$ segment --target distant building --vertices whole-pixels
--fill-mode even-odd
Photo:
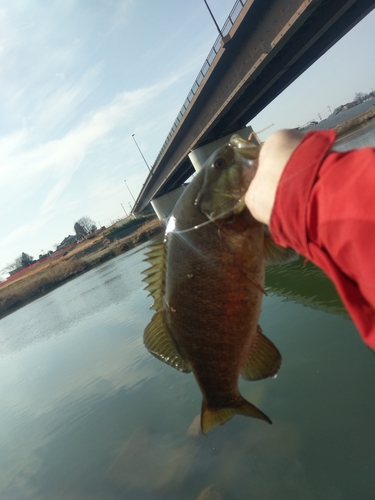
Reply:
[[[77,242],[77,237],[74,235],[69,235],[57,246],[56,250],[60,250]]]

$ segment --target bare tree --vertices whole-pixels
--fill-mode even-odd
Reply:
[[[78,239],[81,239],[86,236],[92,232],[96,231],[97,229],[95,222],[90,218],[87,216],[82,216],[74,225],[74,230],[76,234]]]

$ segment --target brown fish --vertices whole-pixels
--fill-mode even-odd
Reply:
[[[261,224],[252,217],[242,199],[255,173],[253,161],[258,155],[260,146],[234,135],[228,144],[213,154],[187,187],[178,201],[168,224],[164,241],[153,245],[146,260],[153,266],[145,270],[147,287],[155,301],[153,307],[156,311],[144,334],[144,342],[148,350],[157,358],[183,372],[193,372],[203,395],[201,415],[201,430],[206,433],[218,424],[223,424],[236,414],[254,417],[271,422],[265,414],[242,397],[238,388],[238,378],[241,374],[246,380],[257,380],[276,375],[281,363],[281,356],[276,347],[263,334],[258,324],[263,293],[265,264],[291,261],[296,253],[277,246]]]

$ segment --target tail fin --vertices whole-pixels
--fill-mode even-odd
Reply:
[[[202,401],[201,419],[201,430],[204,435],[218,425],[222,425],[231,419],[234,415],[238,414],[267,421],[270,424],[272,424],[271,420],[260,410],[241,396],[240,395],[240,400],[235,406],[228,408],[214,409],[207,407],[205,401]]]

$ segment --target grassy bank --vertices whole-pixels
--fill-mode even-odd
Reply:
[[[154,218],[145,222],[131,223],[129,227],[117,228],[113,230],[107,230],[93,238],[75,246],[65,255],[57,258],[53,258],[25,273],[16,279],[5,282],[0,288],[0,318],[38,298],[66,282],[91,269],[133,248],[143,242],[162,232],[164,228],[163,222]],[[112,233],[119,235],[129,233],[118,239]]]

